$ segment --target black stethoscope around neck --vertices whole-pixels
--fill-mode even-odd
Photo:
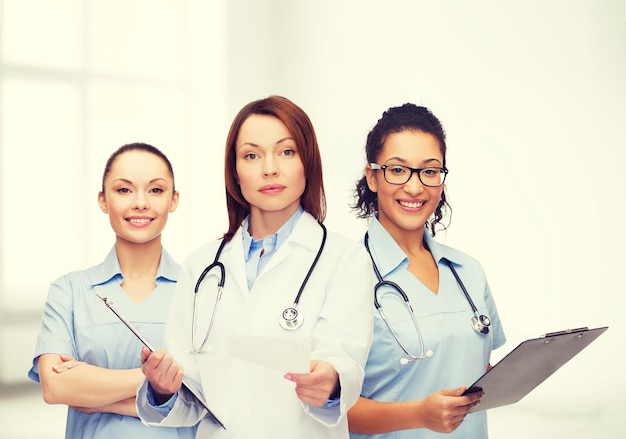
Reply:
[[[402,288],[395,282],[384,280],[375,262],[369,247],[369,236],[367,232],[364,237],[364,244],[372,262],[373,268],[378,281],[374,288],[374,304],[379,313],[395,340],[409,358],[401,358],[400,363],[404,365],[408,363],[430,357],[434,354],[432,350],[426,350],[421,331],[408,297]],[[409,352],[391,326],[383,311],[382,306],[378,300],[378,290],[385,286],[392,287],[403,299],[408,310],[417,333],[420,345],[420,353],[416,355]],[[455,269],[449,260],[444,259],[454,276],[465,296],[474,314],[471,319],[471,326],[478,334],[487,335],[490,330],[489,328],[491,323],[489,318],[479,312]]]
[[[194,290],[192,321],[192,331],[191,335],[192,347],[191,354],[200,354],[205,353],[205,346],[211,332],[219,302],[224,288],[226,275],[224,264],[219,260],[224,247],[227,241],[222,239],[213,262],[204,269],[197,280]],[[207,331],[201,344],[197,348],[196,337],[197,299],[200,287],[204,279],[214,269],[218,269],[220,273],[217,288],[217,293],[211,317]],[[318,223],[322,229],[323,235],[319,249],[299,289],[291,306],[284,309],[279,319],[279,323],[282,328],[286,330],[296,330],[302,325],[304,318],[297,309],[302,293],[312,273],[318,262],[324,248],[327,236],[327,229],[322,223]]]

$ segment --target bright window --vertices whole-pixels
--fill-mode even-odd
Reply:
[[[148,0],[116,0],[98,1],[68,0],[2,0],[0,35],[0,230],[0,311],[40,310],[51,281],[69,271],[88,267],[103,260],[114,239],[106,217],[99,210],[96,202],[105,160],[118,147],[126,143],[140,141],[153,144],[171,156],[187,143],[187,121],[190,96],[187,72],[187,2]]]

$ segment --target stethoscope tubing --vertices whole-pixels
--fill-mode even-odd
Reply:
[[[408,297],[402,288],[396,283],[388,280],[384,280],[374,260],[369,247],[369,236],[366,232],[364,239],[364,244],[371,259],[374,272],[378,281],[374,288],[374,305],[396,342],[401,348],[411,359],[405,361],[416,361],[427,357],[432,356],[432,351],[425,352],[425,345],[421,331]],[[398,292],[403,299],[411,317],[418,336],[421,351],[419,355],[412,355],[400,340],[398,336],[391,326],[386,316],[378,299],[378,289],[384,286],[389,286]]]
[[[218,260],[227,241],[223,238],[213,262],[205,268],[199,277],[194,289],[192,323],[192,349],[191,353],[202,353],[212,329],[214,322],[216,313],[222,294],[225,283],[225,266]],[[202,282],[208,274],[208,273],[215,268],[219,268],[220,274],[218,284],[218,289],[208,329],[204,338],[199,348],[196,348],[195,337],[195,328],[197,316],[197,301],[199,289]]]
[[[425,346],[422,334],[409,299],[407,295],[404,291],[397,283],[390,281],[384,279],[379,270],[369,247],[369,235],[366,231],[364,238],[364,245],[371,259],[374,272],[378,281],[374,288],[374,304],[380,315],[396,341],[402,349],[412,360],[403,359],[406,360],[402,364],[432,356],[432,351],[425,352]],[[409,311],[417,333],[421,349],[420,355],[411,354],[401,342],[399,338],[391,326],[384,313],[381,305],[378,299],[378,289],[384,286],[388,286],[395,290],[403,299]],[[455,278],[470,306],[474,315],[471,320],[472,327],[478,334],[485,335],[489,333],[490,322],[489,318],[479,313],[477,308],[454,267],[453,268],[452,262],[444,258],[444,260],[452,272]]]
[[[465,296],[472,310],[477,317],[479,315],[478,310],[464,285],[459,276],[451,261],[444,259],[444,260],[450,269],[454,276],[457,282]]]
[[[459,276],[451,261],[444,259],[446,263],[452,272],[457,282],[464,294],[474,314],[474,318],[471,319],[471,323],[474,330],[478,333],[484,335],[488,333],[491,322],[487,316],[480,314],[472,299]]]
[[[320,258],[326,242],[327,236],[327,230],[325,226],[321,223],[319,223],[322,229],[323,234],[320,246],[318,251],[304,279],[294,300],[293,304],[293,308],[296,309],[303,291]]]
[[[207,341],[212,329],[214,323],[217,310],[225,284],[226,272],[224,264],[219,261],[220,257],[225,245],[228,241],[223,239],[217,251],[213,262],[204,269],[197,280],[194,290],[192,322],[192,348],[191,353],[203,353]],[[195,337],[195,332],[197,316],[197,299],[200,287],[203,281],[209,273],[215,268],[219,269],[220,273],[216,298],[208,328],[200,347],[196,348]],[[327,238],[327,228],[320,222],[318,222],[323,232],[321,243],[314,259],[294,299],[292,306],[285,309],[281,314],[279,322],[281,327],[288,330],[294,330],[299,328],[303,321],[303,317],[299,315],[297,308],[302,294],[322,254]]]

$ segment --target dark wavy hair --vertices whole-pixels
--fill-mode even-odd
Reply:
[[[367,136],[366,145],[366,155],[367,163],[376,163],[386,141],[390,135],[405,131],[419,131],[433,135],[438,141],[443,158],[443,166],[446,167],[446,151],[445,132],[440,122],[428,108],[407,103],[401,106],[393,107],[386,110]],[[356,183],[355,196],[356,202],[351,207],[356,211],[359,218],[368,218],[376,212],[378,208],[377,194],[369,189],[365,175]],[[426,222],[426,227],[435,237],[437,225],[445,231],[447,225],[441,223],[445,213],[451,214],[451,208],[446,199],[445,186],[439,204],[435,210],[432,219]]]
[[[301,198],[301,206],[320,222],[324,222],[326,211],[326,201],[323,183],[322,168],[322,162],[318,144],[313,125],[305,112],[289,99],[279,96],[270,96],[252,102],[244,106],[235,117],[232,123],[227,137],[225,155],[225,175],[226,197],[229,220],[229,229],[224,236],[225,240],[229,241],[250,211],[250,205],[243,195],[236,177],[236,144],[240,129],[246,119],[252,115],[267,115],[275,117],[283,123],[295,141],[305,171],[306,185]]]

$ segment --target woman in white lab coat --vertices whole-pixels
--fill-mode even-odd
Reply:
[[[371,293],[374,282],[369,259],[362,245],[325,230],[322,223],[326,214],[320,155],[314,131],[308,116],[292,102],[282,97],[271,96],[246,105],[236,116],[231,126],[226,145],[225,173],[229,228],[223,238],[202,247],[184,261],[165,332],[163,349],[142,352],[143,371],[147,378],[139,389],[137,398],[138,412],[143,421],[150,424],[175,426],[199,424],[197,437],[234,438],[348,438],[346,413],[359,396],[372,334],[373,317]],[[305,370],[287,370],[244,359],[232,351],[233,336],[269,337],[282,337],[277,349],[288,347],[287,341],[303,338],[311,343],[310,364],[305,360]],[[223,425],[217,424],[181,385],[184,372],[187,381],[200,391],[212,413]],[[203,271],[217,259],[225,268],[225,278],[221,299],[217,300],[220,269],[214,268],[198,283]],[[271,360],[280,360],[281,352],[267,352]]]

